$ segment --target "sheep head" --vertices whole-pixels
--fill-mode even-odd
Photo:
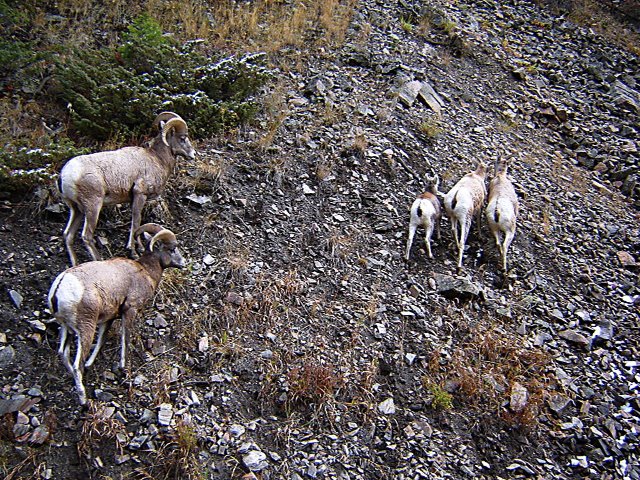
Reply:
[[[436,194],[438,192],[439,184],[440,180],[438,175],[434,173],[434,176],[426,176],[426,182],[427,190],[432,193]]]
[[[181,117],[176,117],[168,120],[163,126],[160,134],[163,143],[171,148],[171,150],[174,156],[182,156],[186,158],[193,159],[195,158],[196,152],[191,143],[188,136],[188,130],[186,122]]]
[[[473,174],[475,174],[479,176],[483,179],[484,179],[486,175],[486,171],[487,167],[485,163],[483,162],[479,162],[477,167]]]
[[[171,267],[182,268],[186,265],[186,261],[178,249],[178,243],[175,234],[171,231],[153,223],[149,223],[139,227],[136,231],[134,237],[139,240],[139,236],[144,236],[146,245],[145,253],[155,255],[159,258],[161,266],[165,268]]]
[[[494,168],[494,174],[497,176],[501,174],[506,174],[510,162],[509,160],[504,158],[500,158],[495,161]]]

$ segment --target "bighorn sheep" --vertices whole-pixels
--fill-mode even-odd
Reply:
[[[462,177],[445,196],[444,200],[445,208],[447,215],[451,221],[454,238],[459,251],[458,258],[458,268],[462,268],[462,259],[467,238],[471,225],[473,215],[477,217],[478,228],[480,228],[480,218],[483,204],[486,194],[486,189],[484,181],[486,174],[486,165],[480,162],[474,172],[471,172]]]
[[[490,183],[489,189],[488,204],[485,212],[488,225],[494,237],[502,258],[502,265],[504,272],[507,272],[507,251],[515,235],[516,223],[519,207],[519,203],[512,183],[507,176],[508,163],[507,159],[496,162],[494,176]]]
[[[440,239],[440,224],[442,215],[440,202],[437,197],[438,193],[439,179],[437,175],[432,178],[427,178],[427,191],[416,198],[411,207],[410,212],[410,222],[405,258],[409,261],[411,248],[416,230],[419,225],[425,229],[425,243],[429,258],[433,258],[431,247],[431,238],[435,227],[437,238]]]
[[[121,317],[121,344],[120,367],[124,368],[129,329],[137,313],[153,295],[160,281],[164,269],[170,267],[183,268],[185,261],[178,249],[176,237],[174,233],[156,224],[149,223],[138,228],[134,233],[135,240],[144,234],[146,245],[144,253],[136,260],[121,258],[89,262],[70,268],[58,275],[52,284],[48,297],[49,309],[60,326],[59,354],[63,363],[73,376],[81,405],[85,405],[87,401],[82,372],[84,368],[92,365],[105,340],[105,334],[116,317]],[[69,329],[76,335],[76,350],[74,363],[70,363],[70,352]],[[89,359],[84,363],[93,342],[97,328],[98,338]]]
[[[58,186],[63,200],[70,209],[70,216],[63,235],[72,266],[77,264],[77,257],[73,248],[74,239],[84,216],[84,224],[82,238],[93,260],[99,260],[100,256],[95,244],[94,233],[103,205],[131,203],[132,215],[130,234],[127,246],[135,257],[135,247],[133,243],[133,232],[140,226],[142,209],[147,199],[155,198],[163,192],[168,178],[175,166],[177,156],[193,159],[196,153],[187,135],[187,125],[180,116],[172,112],[161,112],[154,121],[154,129],[160,126],[160,131],[147,147],[126,147],[113,151],[101,152],[74,157],[67,162],[62,169],[58,181]]]

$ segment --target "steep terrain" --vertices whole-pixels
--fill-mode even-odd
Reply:
[[[67,213],[54,202],[46,206],[31,198],[1,207],[0,411],[2,416],[0,466],[10,478],[241,478],[252,469],[258,478],[402,479],[407,478],[640,478],[638,443],[640,424],[639,379],[640,235],[637,189],[640,72],[638,57],[531,3],[461,0],[422,7],[416,2],[359,2],[343,47],[290,54],[292,69],[280,72],[266,96],[263,122],[223,138],[199,140],[197,161],[181,161],[163,202],[148,206],[143,217],[174,229],[191,266],[183,271],[168,271],[156,299],[136,325],[127,372],[117,371],[118,337],[113,333],[85,380],[93,402],[87,412],[78,408],[70,377],[56,357],[57,327],[46,310],[46,295],[52,279],[68,265],[61,237]],[[403,259],[410,202],[422,191],[425,175],[439,173],[444,192],[481,160],[490,165],[499,157],[513,158],[511,172],[522,207],[507,278],[500,273],[499,256],[485,224],[473,227],[462,271],[457,272],[449,222],[443,219],[441,239],[433,241],[434,260],[428,260],[418,233],[409,263]],[[98,230],[105,255],[125,255],[129,209],[124,207],[104,212]]]

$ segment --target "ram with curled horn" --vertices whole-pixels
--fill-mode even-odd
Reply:
[[[70,209],[70,216],[63,234],[66,248],[72,265],[76,265],[78,261],[73,244],[83,219],[82,239],[92,259],[99,260],[100,255],[96,246],[94,234],[102,207],[108,205],[131,203],[132,216],[128,247],[135,258],[134,233],[140,224],[143,206],[147,200],[157,198],[163,193],[168,179],[174,170],[178,156],[194,160],[196,152],[188,136],[188,128],[186,123],[178,114],[171,112],[161,112],[153,122],[153,129],[160,128],[147,147],[126,147],[111,151],[100,152],[74,157],[67,162],[62,169],[58,181],[58,186],[63,200]]]
[[[121,318],[121,338],[120,367],[124,369],[126,361],[126,349],[129,342],[129,332],[137,314],[153,296],[161,279],[164,269],[172,267],[183,268],[186,263],[178,248],[178,242],[174,233],[156,224],[145,224],[136,229],[134,236],[136,240],[144,245],[144,253],[136,260],[118,257],[107,260],[87,262],[70,268],[58,275],[52,284],[48,297],[49,309],[60,326],[60,338],[58,352],[63,363],[73,376],[80,402],[83,406],[88,401],[83,381],[83,369],[92,365],[105,340],[105,333],[116,318]],[[71,332],[75,335],[76,347],[73,364],[71,360],[71,344],[69,336]],[[87,360],[97,329],[98,335],[93,350]]]

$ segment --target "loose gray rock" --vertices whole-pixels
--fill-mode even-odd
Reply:
[[[246,430],[244,426],[237,424],[230,426],[229,432],[232,436],[237,438],[242,436],[243,434],[244,436],[245,430]]]
[[[444,295],[467,298],[472,297],[477,297],[483,294],[483,289],[469,279],[462,277],[455,277],[445,274],[435,273],[434,278],[437,286],[436,291]]]
[[[619,80],[616,80],[612,89],[612,96],[615,104],[619,106],[627,106],[638,112],[640,111],[640,93]]]
[[[0,350],[0,369],[4,369],[8,368],[13,361],[15,357],[15,352],[14,348],[9,344]]]
[[[558,414],[562,412],[569,404],[572,400],[570,398],[564,395],[560,394],[555,394],[550,397],[548,401],[549,407],[551,410]]]
[[[411,107],[415,101],[419,93],[422,88],[422,83],[414,80],[406,83],[399,88],[398,95],[398,99],[404,104],[408,107]]]
[[[185,198],[195,204],[202,206],[212,201],[210,196],[202,195],[191,194],[185,197]]]
[[[511,410],[515,413],[521,413],[525,408],[527,404],[528,400],[528,390],[521,384],[516,382],[512,385],[509,405]]]
[[[262,470],[268,466],[268,464],[266,460],[267,456],[263,452],[254,450],[243,456],[243,462],[247,468],[253,472]]]
[[[18,309],[21,307],[23,299],[22,295],[17,291],[12,289],[10,289],[8,293],[13,303]]]
[[[590,343],[590,339],[581,334],[574,330],[568,329],[560,332],[558,334],[560,337],[572,343],[574,343],[584,347],[588,346]]]
[[[443,106],[444,106],[444,102],[442,99],[428,82],[423,82],[421,88],[418,93],[419,98],[427,104],[435,113],[440,114]]]
[[[173,409],[172,405],[167,403],[160,404],[158,415],[158,424],[162,426],[166,426],[170,425],[173,414]]]
[[[391,415],[396,413],[396,409],[393,398],[390,397],[383,401],[378,405],[378,409],[380,413],[382,413],[386,415]]]
[[[610,321],[606,319],[602,319],[597,326],[596,326],[592,335],[592,341],[595,343],[602,341],[604,342],[612,340],[614,333],[613,325]]]

